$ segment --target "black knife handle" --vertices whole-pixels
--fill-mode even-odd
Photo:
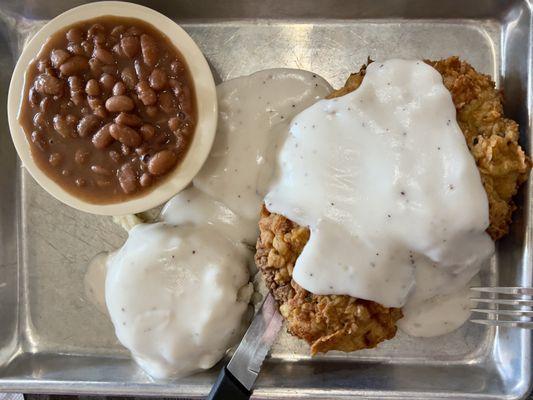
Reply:
[[[206,400],[248,400],[252,393],[246,389],[231,373],[225,365],[221,371]]]

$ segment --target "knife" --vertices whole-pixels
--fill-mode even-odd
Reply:
[[[251,395],[253,385],[259,373],[262,364],[273,343],[277,337],[282,325],[282,317],[278,311],[276,302],[271,294],[269,293],[245,334],[243,338],[229,362],[221,371],[207,398],[209,400],[234,400],[249,399]]]

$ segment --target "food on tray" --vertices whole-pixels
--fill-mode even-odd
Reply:
[[[467,64],[455,58],[434,62],[394,60],[370,64],[349,78],[345,87],[302,112],[292,122],[289,135],[279,154],[279,178],[267,194],[261,216],[256,260],[288,323],[289,332],[308,341],[312,353],[334,350],[350,351],[375,346],[381,341],[393,337],[403,309],[405,316],[399,323],[410,335],[425,336],[446,333],[460,326],[468,317],[468,291],[464,289],[493,250],[493,241],[506,233],[513,207],[512,197],[528,175],[530,162],[518,144],[518,128],[515,122],[503,117],[500,95],[489,78],[476,72]]]
[[[350,77],[343,89],[332,93],[329,84],[314,73],[275,68],[225,82],[218,86],[219,118],[216,140],[207,161],[193,181],[193,185],[170,200],[162,210],[158,223],[147,224],[147,216],[122,218],[119,222],[129,229],[129,240],[106,260],[97,257],[88,275],[88,289],[96,303],[105,276],[105,302],[120,341],[131,351],[135,360],[153,377],[176,377],[211,367],[239,337],[251,289],[246,283],[253,254],[250,247],[257,239],[257,213],[266,194],[259,224],[260,232],[255,259],[288,322],[289,332],[310,342],[312,354],[333,349],[350,351],[374,346],[395,335],[398,323],[411,335],[425,336],[449,332],[462,324],[469,314],[466,286],[495,247],[488,233],[496,223],[502,233],[507,227],[489,217],[492,196],[484,191],[490,168],[478,170],[461,131],[462,110],[467,109],[473,149],[491,139],[487,135],[474,139],[474,129],[489,118],[473,111],[477,90],[459,92],[470,101],[459,103],[452,88],[471,68],[455,59],[434,63],[436,69],[421,61],[393,60],[369,65]],[[511,120],[496,121],[508,130],[506,161],[498,158],[499,176],[513,176],[513,191],[499,194],[507,203],[526,176],[530,164],[517,143],[516,126]],[[497,97],[484,94],[492,106],[486,112],[493,117]],[[492,180],[491,188],[507,185]],[[278,157],[280,165],[276,176],[275,165]]]
[[[122,218],[118,221],[130,231],[126,245],[110,256],[103,268],[101,255],[95,259],[87,275],[88,296],[99,305],[98,297],[105,277],[105,302],[121,343],[128,348],[139,365],[154,377],[178,377],[213,366],[235,342],[241,333],[243,319],[252,291],[246,266],[253,264],[253,246],[257,236],[257,213],[274,167],[276,145],[287,133],[290,120],[298,113],[329,93],[332,89],[326,81],[310,72],[284,69],[273,69],[225,82],[217,88],[220,110],[217,137],[208,161],[193,182],[193,186],[181,192],[168,202],[162,210],[159,224],[142,224],[142,218]]]
[[[107,16],[77,23],[55,33],[42,48],[39,54],[27,69],[25,90],[19,120],[25,131],[35,162],[47,175],[72,194],[86,201],[102,204],[119,202],[150,190],[160,184],[185,156],[192,138],[196,123],[196,105],[192,82],[184,59],[168,38],[151,25],[138,19]]]

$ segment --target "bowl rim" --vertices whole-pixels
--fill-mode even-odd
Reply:
[[[160,205],[187,186],[198,172],[208,157],[215,137],[218,115],[218,109],[215,82],[207,60],[192,38],[174,21],[153,9],[132,3],[119,1],[102,1],[79,6],[66,11],[51,20],[34,35],[24,48],[16,64],[10,81],[7,105],[9,127],[12,140],[22,164],[40,186],[58,200],[76,209],[90,213],[102,215],[122,215],[142,212]],[[192,142],[183,160],[166,178],[163,182],[148,192],[122,202],[107,204],[94,204],[79,198],[68,192],[39,168],[32,158],[30,146],[23,128],[18,122],[18,118],[24,94],[26,67],[38,54],[48,38],[57,31],[73,23],[108,15],[140,19],[152,25],[166,36],[180,52],[188,67],[193,83],[198,117]]]

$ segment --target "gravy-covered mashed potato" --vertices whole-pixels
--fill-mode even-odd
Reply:
[[[248,305],[250,292],[246,290],[249,279],[245,249],[232,244],[224,235],[208,226],[176,226],[164,223],[138,225],[132,229],[126,242],[109,260],[105,289],[107,307],[118,338],[123,345],[129,349],[137,363],[151,375],[157,378],[178,377],[198,370],[210,368],[223,356],[228,347],[236,341],[242,332],[244,315]]]

